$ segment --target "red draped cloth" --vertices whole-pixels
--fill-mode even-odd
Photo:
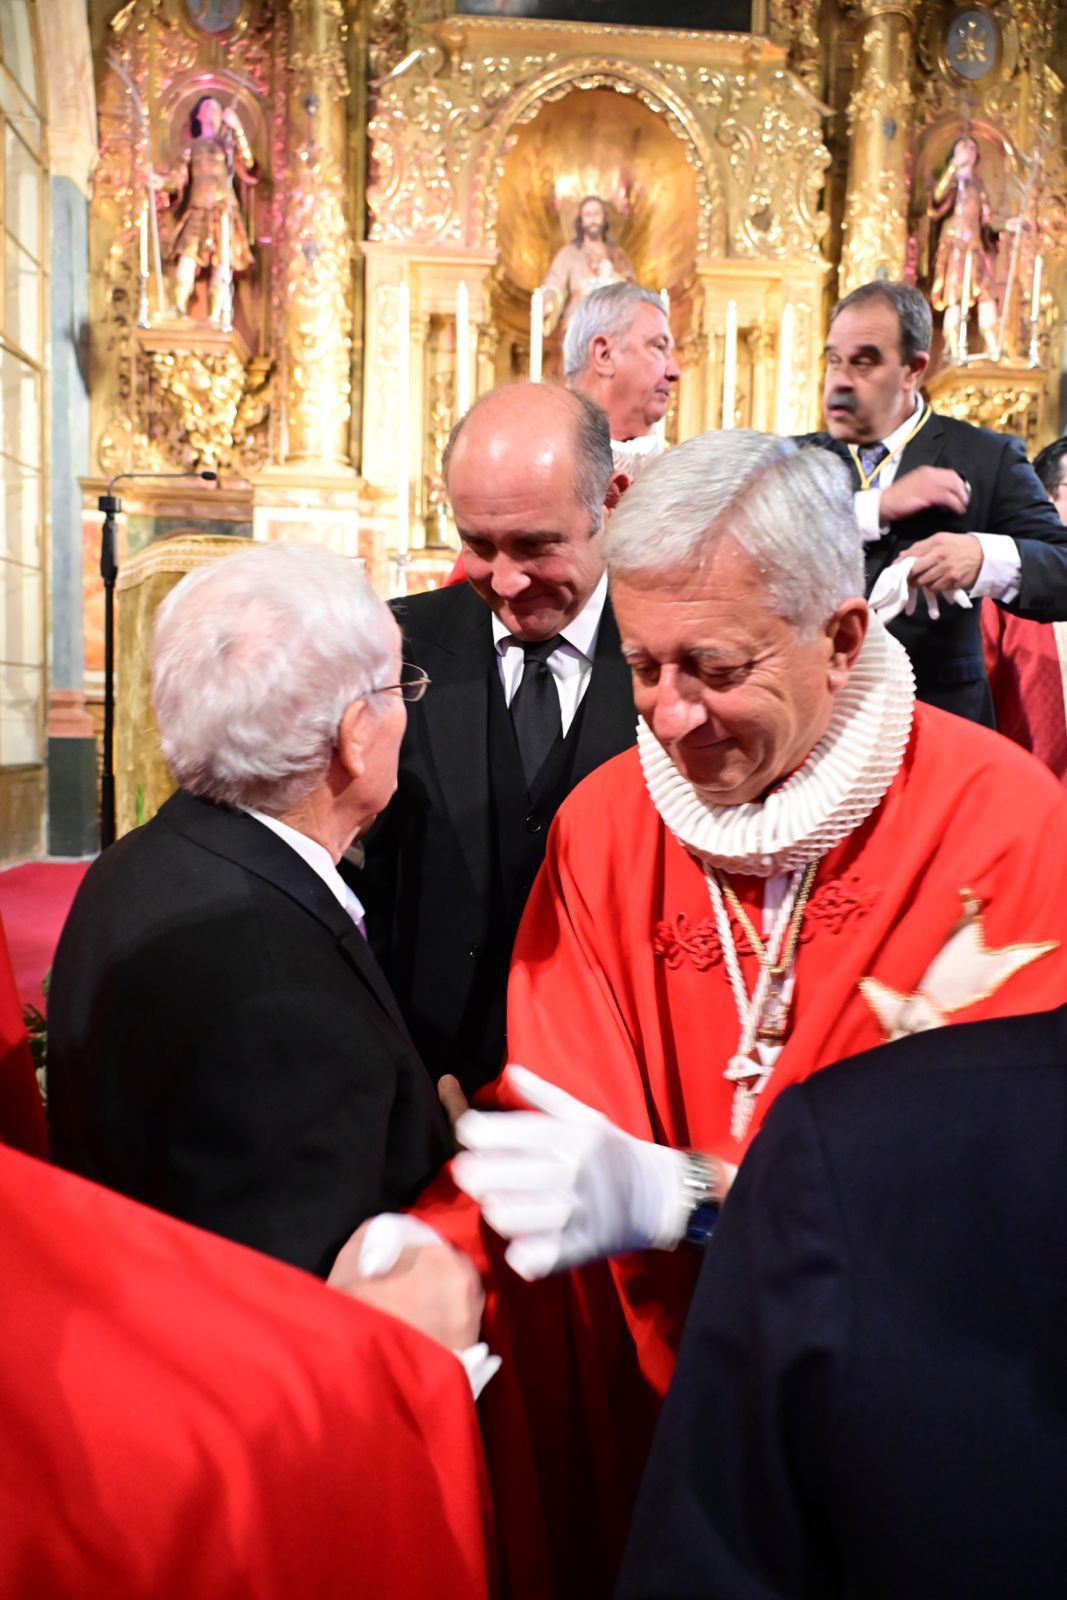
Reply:
[[[998,730],[1041,760],[1062,783],[1067,786],[1067,704],[1064,699],[1067,682],[1067,624],[1043,623],[1015,617],[989,601],[983,601],[981,621],[983,648]]]
[[[0,1142],[33,1155],[47,1156],[48,1144],[46,1122],[12,968],[6,937],[0,922]]]
[[[0,1394],[0,1595],[43,1600],[352,1600],[355,1595],[395,1600],[486,1600],[490,1592],[488,1505],[476,1416],[465,1374],[455,1356],[394,1319],[347,1299],[297,1271],[7,1150],[0,1150],[0,1223],[4,1268]]]
[[[739,1026],[703,870],[664,827],[648,799],[636,750],[626,752],[588,777],[561,808],[516,943],[509,993],[509,1056],[601,1110],[633,1135],[740,1160],[777,1093],[822,1067],[885,1041],[888,1034],[862,984],[872,978],[903,1005],[959,927],[967,901],[981,906],[976,948],[1028,947],[1024,963],[989,974],[977,959],[966,1002],[942,1017],[947,1023],[1050,1009],[1067,1000],[1067,798],[1043,768],[999,735],[921,705],[901,769],[877,811],[820,863],[798,947],[790,1031],[745,1139],[731,1135],[732,1088],[722,1074],[738,1042]],[[493,1274],[486,1334],[506,1362],[486,1397],[483,1417],[505,1562],[515,1597],[608,1595],[648,1440],[670,1376],[699,1258],[693,1250],[633,1255],[534,1285],[522,1285],[500,1260],[499,1242],[484,1232],[481,1264]],[[419,1209],[472,1254],[479,1246],[471,1207],[439,1185]],[[763,879],[731,879],[758,927],[761,918]],[[743,971],[751,993],[757,962],[735,929]]]

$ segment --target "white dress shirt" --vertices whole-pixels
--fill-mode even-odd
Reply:
[[[299,855],[320,878],[366,937],[364,907],[356,894],[343,880],[325,847],[305,834],[278,819],[258,811],[246,808],[246,814],[266,827]]]
[[[1015,541],[1008,535],[972,531],[982,546],[983,560],[977,579],[968,592],[976,599],[986,597],[1006,602],[1013,601],[1018,596],[1021,578],[1021,562]],[[903,451],[925,401],[917,395],[914,410],[883,442],[890,453],[878,473],[877,486],[856,492],[854,501],[857,518],[865,544],[876,541],[889,531],[889,525],[882,523],[879,513],[881,493],[890,487],[896,477]]]
[[[567,735],[590,680],[599,627],[607,594],[607,575],[605,571],[583,609],[561,631],[562,642],[548,658],[547,663],[559,694],[563,736]],[[524,659],[521,641],[514,638],[494,614],[492,618],[493,635],[506,705],[510,705],[522,678]]]

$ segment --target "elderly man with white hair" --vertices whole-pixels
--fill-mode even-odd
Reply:
[[[632,481],[664,449],[658,426],[670,405],[672,389],[680,377],[670,325],[660,295],[632,283],[616,283],[594,291],[579,301],[567,329],[564,345],[564,371],[570,387],[580,390],[604,410],[609,420],[614,467]]]
[[[407,700],[421,694],[426,679],[402,668],[398,627],[355,563],[312,546],[273,546],[234,555],[185,577],[159,610],[153,650],[153,697],[164,752],[181,787],[150,822],[105,852],[88,873],[73,906],[56,954],[49,1010],[49,1110],[54,1154],[60,1164],[170,1214],[325,1276],[353,1229],[375,1212],[408,1203],[439,1168],[449,1152],[448,1130],[430,1076],[417,1054],[361,928],[362,909],[337,872],[337,861],[393,796]]]
[[[740,431],[694,438],[655,463],[622,500],[604,540],[612,595],[639,715],[638,745],[592,773],[560,808],[515,947],[507,1011],[510,1069],[496,1101],[534,1111],[470,1111],[460,1118],[456,1178],[506,1240],[509,1265],[527,1279],[617,1255],[570,1278],[567,1343],[533,1332],[534,1304],[525,1304],[520,1332],[537,1350],[568,1349],[567,1361],[542,1362],[526,1421],[556,1548],[578,1484],[568,1479],[544,1416],[592,1430],[573,1457],[607,1534],[599,1578],[585,1577],[577,1592],[597,1594],[612,1565],[651,1419],[669,1380],[698,1252],[678,1245],[702,1242],[768,1107],[783,1088],[846,1056],[922,1028],[1051,1008],[1067,995],[1067,804],[1048,772],[1001,737],[916,701],[909,659],[863,600],[862,550],[845,469],[824,452]],[[513,1423],[491,1447],[500,1472],[521,1455]]]

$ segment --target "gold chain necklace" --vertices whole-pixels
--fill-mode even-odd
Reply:
[[[819,862],[815,860],[808,864],[798,890],[780,957],[776,963],[772,963],[765,945],[735,891],[718,869],[712,870],[730,910],[741,925],[759,964],[773,980],[782,978],[789,970],[795,955],[805,911],[811,893]]]

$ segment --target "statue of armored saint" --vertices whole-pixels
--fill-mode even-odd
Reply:
[[[208,94],[195,103],[189,119],[190,140],[169,173],[152,175],[151,186],[160,192],[164,206],[173,203],[177,220],[169,255],[173,265],[175,304],[180,315],[187,315],[198,275],[202,272],[209,274],[209,319],[219,322],[223,297],[234,275],[248,269],[253,258],[235,187],[235,178],[254,186],[259,172],[240,119],[231,108],[223,109],[218,99]]]

